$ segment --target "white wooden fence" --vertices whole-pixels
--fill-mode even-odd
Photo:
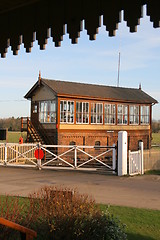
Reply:
[[[160,170],[160,147],[152,147],[152,148],[148,150],[144,150],[144,169],[145,171],[150,170]]]
[[[36,167],[40,169],[52,168],[59,167],[69,167],[74,169],[85,168],[101,168],[103,167],[110,170],[114,172],[116,168],[116,148],[115,144],[112,146],[81,146],[71,145],[67,146],[63,145],[51,145],[29,144],[16,144],[6,143],[4,144],[0,144],[0,165],[11,166]],[[44,153],[44,156],[42,160],[36,159],[34,154],[36,149],[42,149]]]
[[[143,142],[140,142],[140,146],[139,144],[140,150],[136,151],[129,151],[129,175],[144,174],[143,159]]]

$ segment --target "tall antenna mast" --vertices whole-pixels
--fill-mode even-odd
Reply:
[[[119,83],[120,71],[120,53],[119,51],[119,55],[118,66],[118,74],[117,83],[117,87],[119,87]]]

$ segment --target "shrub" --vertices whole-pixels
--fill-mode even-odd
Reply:
[[[89,196],[80,194],[75,189],[74,191],[68,188],[44,187],[39,190],[40,191],[34,193],[29,196],[31,206],[37,219],[37,224],[36,229],[39,233],[39,226],[43,226],[43,231],[41,231],[41,236],[44,239],[51,239],[58,240],[62,239],[69,240],[80,240],[87,239],[98,240],[121,239],[126,240],[126,235],[124,231],[124,226],[121,225],[118,220],[116,220],[107,212],[103,213],[95,203]],[[34,227],[30,221],[30,227]]]
[[[40,190],[29,195],[29,198],[20,201],[20,198],[7,197],[3,199],[0,211],[1,211],[1,216],[7,219],[23,225],[37,231],[38,235],[38,239],[49,240],[62,240],[60,239],[69,240],[117,240],[126,239],[126,236],[123,225],[111,215],[107,212],[102,212],[94,200],[87,195],[81,194],[74,190],[67,188],[60,188],[47,186],[40,189]],[[9,238],[10,231],[2,229],[3,237],[0,236],[0,239],[5,239],[3,236],[8,236],[6,239],[19,239],[16,234],[12,234],[12,238]]]

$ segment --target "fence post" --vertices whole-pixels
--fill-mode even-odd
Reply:
[[[4,165],[7,165],[7,143],[5,143],[5,152],[4,161]]]
[[[75,162],[75,168],[77,168],[77,146],[75,146],[75,154],[74,158]]]
[[[130,175],[132,171],[131,167],[132,168],[131,155],[131,151],[129,149],[129,175]]]
[[[113,148],[112,157],[112,164],[113,174],[115,172],[116,166],[116,151],[115,146],[117,145],[113,144]]]
[[[23,131],[23,117],[21,117],[21,131]]]
[[[41,166],[41,159],[38,155],[37,163],[38,169],[41,170],[42,169]],[[38,143],[38,154],[39,156],[40,144],[40,143]]]
[[[139,142],[139,148],[141,152],[141,174],[144,174],[144,170],[143,161],[143,142]]]
[[[15,146],[15,154],[16,162],[17,164],[19,159],[18,156],[19,148],[16,144]]]
[[[118,176],[128,175],[127,174],[127,132],[125,131],[121,131],[119,132],[118,133]]]

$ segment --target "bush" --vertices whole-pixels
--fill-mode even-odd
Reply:
[[[21,224],[34,230],[38,232],[38,239],[61,240],[61,239],[68,240],[113,240],[117,240],[126,239],[126,235],[124,230],[124,226],[120,224],[120,222],[107,212],[103,213],[100,209],[90,197],[86,195],[83,195],[74,190],[68,188],[64,188],[50,187],[47,186],[40,189],[40,190],[29,195],[29,198],[22,202],[24,203],[19,203],[19,198],[13,198],[12,206],[7,199],[5,202],[5,212],[3,207],[0,215],[10,220]],[[18,239],[17,234],[16,237],[11,239]]]
[[[69,240],[80,240],[87,239],[98,240],[121,239],[126,240],[126,235],[124,231],[124,227],[107,212],[103,213],[95,203],[89,196],[79,194],[76,190],[72,190],[67,188],[45,187],[34,193],[29,196],[30,204],[34,210],[34,215],[37,216],[37,232],[39,232],[39,226],[43,226],[43,235],[40,236],[44,239],[51,239],[58,240],[62,239]],[[30,226],[33,227],[32,222]]]

